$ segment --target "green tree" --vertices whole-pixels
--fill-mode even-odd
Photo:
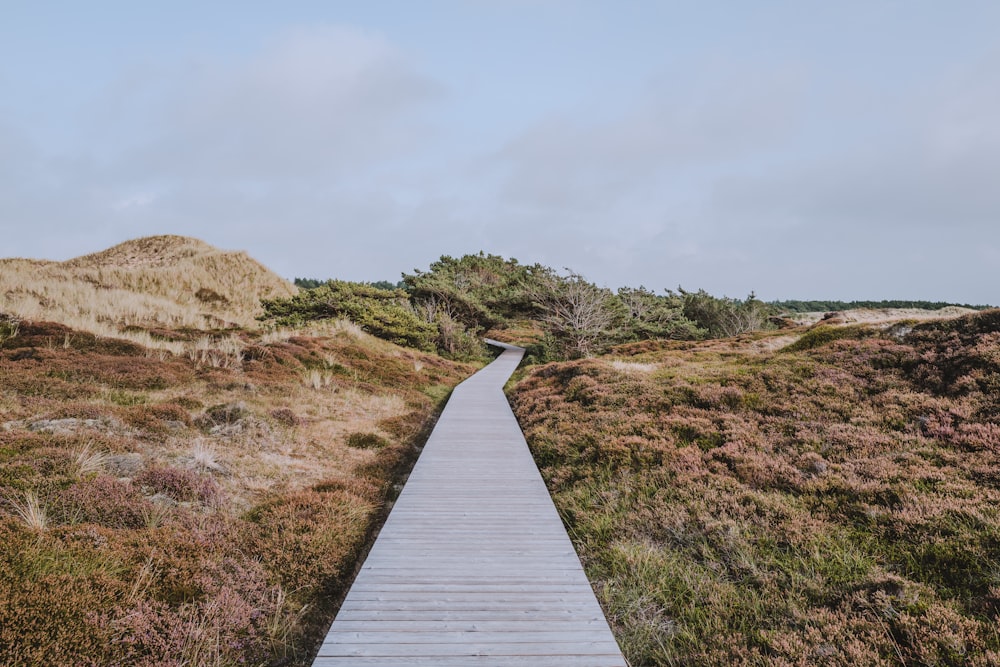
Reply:
[[[684,316],[684,299],[675,294],[658,295],[642,286],[635,288],[626,287],[618,289],[617,296],[628,315],[622,331],[623,340],[671,339],[678,340],[690,340],[704,337],[706,331],[699,329],[697,324]]]
[[[753,292],[743,301],[727,297],[715,297],[701,289],[696,292],[688,292],[679,287],[678,291],[683,301],[683,315],[708,332],[709,337],[730,337],[745,333],[772,328],[767,318],[774,313],[770,307],[756,298]]]
[[[532,297],[533,286],[553,272],[538,264],[529,266],[519,264],[517,260],[480,252],[458,258],[443,256],[426,271],[414,270],[413,274],[403,274],[403,285],[416,305],[421,305],[432,313],[445,313],[472,331],[485,331],[509,319],[522,317],[529,318],[538,316]]]

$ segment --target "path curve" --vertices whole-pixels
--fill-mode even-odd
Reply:
[[[524,349],[488,340],[504,350],[500,357],[456,388],[335,619],[315,661],[314,667],[438,665],[442,666],[622,667],[626,665],[501,388],[522,359]]]

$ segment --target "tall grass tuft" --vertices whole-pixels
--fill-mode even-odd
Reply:
[[[193,444],[190,451],[190,457],[196,468],[202,471],[211,471],[216,472],[220,471],[224,468],[218,459],[218,450],[203,439],[198,438]]]
[[[103,472],[107,464],[109,457],[106,452],[91,449],[91,443],[87,443],[77,453],[75,459],[78,475],[82,477]]]
[[[189,359],[200,365],[204,365],[214,368],[238,369],[242,366],[245,344],[238,336],[217,337],[203,336],[186,347],[186,353]]]
[[[294,653],[294,640],[301,627],[302,618],[311,610],[312,605],[308,604],[300,606],[297,610],[283,587],[279,585],[275,587],[269,595],[268,605],[272,609],[272,613],[268,616],[266,628],[269,641],[271,654],[285,659]]]
[[[25,491],[23,501],[12,499],[8,501],[13,507],[15,516],[19,518],[29,529],[36,531],[44,531],[49,525],[46,509],[34,491]]]

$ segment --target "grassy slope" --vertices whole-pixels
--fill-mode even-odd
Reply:
[[[241,303],[227,282],[252,274],[246,292],[254,299],[274,287],[273,275],[245,256],[223,253],[188,238],[144,239],[36,273],[18,273],[19,260],[0,262],[0,280],[9,286],[4,307],[31,302],[33,321],[15,307],[20,323],[0,315],[0,664],[89,665],[229,665],[306,664],[332,617],[337,598],[442,399],[472,368],[373,339],[353,325],[336,323],[301,331],[258,332],[246,327],[211,332],[190,327],[214,324],[203,313],[251,325],[252,307]],[[93,271],[115,287],[90,283]],[[47,314],[63,323],[42,321]]]
[[[1000,664],[1000,515],[1000,310],[955,320],[882,330],[873,328],[816,329],[793,346],[768,352],[768,340],[631,346],[615,357],[547,365],[529,374],[512,392],[514,409],[632,665],[759,665]]]

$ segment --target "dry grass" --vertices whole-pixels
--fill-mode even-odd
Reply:
[[[203,438],[199,438],[194,441],[191,447],[189,456],[192,462],[197,469],[208,472],[220,472],[225,469],[219,458],[219,453],[215,446],[207,441]]]
[[[78,475],[82,477],[89,475],[102,473],[105,469],[109,460],[109,455],[105,452],[93,449],[89,442],[80,449],[75,458],[78,470]]]
[[[924,320],[951,319],[975,313],[976,311],[956,306],[949,306],[938,310],[930,310],[914,308],[855,309],[838,312],[835,318],[838,324],[886,324],[894,322],[909,320]],[[805,312],[790,314],[788,318],[802,325],[811,325],[819,323],[829,313],[823,312]]]
[[[609,366],[619,371],[626,373],[638,373],[645,374],[654,372],[659,368],[658,364],[652,363],[645,363],[617,360],[609,360]]]
[[[13,498],[8,501],[12,508],[14,515],[29,529],[35,531],[42,531],[46,529],[49,523],[46,509],[45,508],[34,491],[25,491],[21,500]]]
[[[47,320],[59,322],[78,330],[116,336],[131,327],[153,327],[211,329],[231,326],[254,327],[256,315],[261,314],[260,299],[294,295],[296,289],[245,254],[221,251],[194,239],[172,236],[160,236],[129,241],[103,252],[59,263],[22,259],[0,260],[0,311],[29,320]]]
[[[219,337],[203,336],[192,342],[184,345],[185,352],[190,359],[200,365],[205,365],[215,368],[227,368],[238,369],[242,367],[243,355],[246,346],[242,339],[234,335]]]

